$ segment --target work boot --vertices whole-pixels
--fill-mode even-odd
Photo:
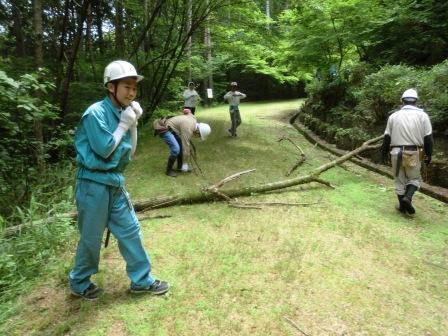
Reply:
[[[415,209],[412,205],[412,199],[413,195],[418,188],[415,185],[409,184],[406,186],[406,190],[405,194],[402,199],[402,205],[403,203],[405,209],[409,214],[413,214],[415,213]]]
[[[174,172],[173,167],[173,166],[176,160],[176,157],[173,158],[169,157],[167,164],[166,171],[166,175],[170,176],[171,177],[175,177],[178,175]]]
[[[82,292],[76,292],[72,290],[72,294],[76,296],[84,298],[84,299],[92,301],[97,299],[98,295],[98,294],[102,292],[102,289],[97,286],[96,284],[92,283],[90,283],[89,287]]]
[[[399,201],[399,205],[396,205],[396,208],[399,212],[404,213],[406,212],[406,210],[402,200],[404,196],[405,195],[397,195],[398,201]]]
[[[177,171],[181,171],[182,166],[183,162],[183,157],[182,153],[178,155],[177,158]]]

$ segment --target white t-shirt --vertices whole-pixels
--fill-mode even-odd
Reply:
[[[195,90],[186,89],[183,94],[183,97],[185,101],[184,106],[187,107],[196,107],[197,102],[201,99],[200,98],[198,94]]]
[[[432,133],[432,128],[429,117],[424,111],[424,110],[411,105],[405,105],[400,110],[393,113],[388,119],[385,134],[391,136],[391,146],[407,146],[411,145],[419,146],[423,146],[424,142],[424,137]]]
[[[228,101],[229,105],[234,106],[238,106],[240,102],[240,100],[246,98],[246,96],[245,94],[238,91],[229,91],[224,95],[224,99]]]

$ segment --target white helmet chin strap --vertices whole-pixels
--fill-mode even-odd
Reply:
[[[114,81],[110,83],[114,85],[114,89],[113,94],[112,92],[113,97],[118,104],[121,108],[122,109],[124,109],[126,106],[121,103],[117,96],[117,91],[119,80],[116,81]]]

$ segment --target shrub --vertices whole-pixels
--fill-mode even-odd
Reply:
[[[9,215],[14,205],[26,203],[29,199],[30,193],[30,185],[40,178],[40,173],[37,169],[37,163],[48,158],[48,148],[47,137],[42,141],[36,138],[35,125],[39,123],[42,127],[43,136],[50,136],[54,131],[52,123],[58,116],[58,109],[48,101],[48,95],[54,87],[52,83],[46,80],[46,70],[40,70],[36,73],[23,75],[17,80],[11,78],[4,72],[0,70],[0,120],[2,120],[0,131],[2,135],[0,139],[0,168],[1,172],[0,179],[0,214]]]
[[[362,86],[357,93],[359,99],[359,103],[356,108],[357,113],[365,115],[367,119],[375,125],[384,125],[391,111],[398,108],[401,103],[400,98],[403,91],[411,87],[416,87],[420,76],[420,72],[410,67],[401,65],[388,65],[381,68],[378,72],[368,75],[365,79]]]
[[[442,63],[435,66],[429,71],[426,74],[423,78],[419,86],[421,88],[420,93],[420,101],[426,112],[430,115],[434,128],[444,131],[448,129],[448,59]]]

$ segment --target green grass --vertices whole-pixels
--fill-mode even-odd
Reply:
[[[220,202],[153,210],[152,215],[168,215],[172,217],[142,221],[144,240],[153,262],[153,274],[172,283],[172,291],[165,297],[134,296],[126,292],[129,284],[115,241],[103,253],[100,270],[94,279],[106,289],[104,294],[95,304],[70,297],[66,282],[67,267],[51,269],[48,277],[41,281],[36,290],[21,297],[21,309],[11,320],[7,334],[16,335],[289,335],[300,335],[285,319],[285,315],[309,335],[448,335],[448,209],[446,205],[419,193],[415,195],[416,217],[407,219],[396,212],[392,181],[347,163],[347,170],[338,167],[327,171],[322,177],[331,182],[336,189],[314,184],[292,187],[287,190],[240,199],[262,202],[271,201],[319,203],[302,207],[280,206],[257,209],[237,209]],[[199,110],[197,118],[212,125],[212,136],[205,142],[196,142],[200,165],[205,175],[188,174],[172,179],[163,174],[168,150],[160,138],[154,137],[148,125],[141,130],[136,158],[127,171],[127,183],[134,200],[200,189],[236,172],[256,167],[255,172],[229,183],[229,188],[285,179],[284,175],[295,161],[297,154],[292,144],[276,142],[280,136],[288,136],[301,146],[309,159],[298,171],[303,174],[328,161],[328,154],[309,144],[286,122],[288,114],[285,110],[298,107],[299,100],[279,103],[244,103],[241,107],[243,122],[236,139],[227,136],[228,120],[227,106]],[[65,263],[71,260],[74,250],[63,257]]]

